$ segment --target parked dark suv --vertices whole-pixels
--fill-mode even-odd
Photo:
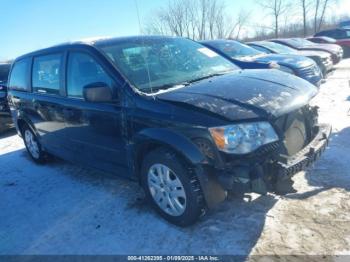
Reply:
[[[7,129],[9,125],[12,121],[11,119],[10,112],[7,101],[7,81],[9,72],[11,65],[10,63],[6,62],[0,62],[0,132],[1,132]]]
[[[326,146],[331,126],[317,124],[317,109],[308,105],[310,100],[317,92],[317,88],[303,79],[275,70],[240,70],[229,61],[196,42],[181,38],[148,36],[119,38],[64,44],[25,55],[16,59],[10,73],[9,92],[9,102],[13,119],[31,157],[36,162],[44,162],[50,154],[105,171],[114,173],[139,181],[145,190],[147,198],[157,211],[170,222],[183,226],[194,223],[205,210],[225,199],[227,190],[243,190],[261,193],[283,190],[289,184],[291,176],[316,160]]]

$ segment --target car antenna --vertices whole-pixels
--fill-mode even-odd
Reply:
[[[144,48],[145,46],[145,44],[143,36],[142,37],[141,21],[139,13],[138,0],[134,0],[136,8],[137,15],[139,28],[139,33],[141,36],[142,44]],[[148,75],[149,87],[151,91],[152,94],[153,92],[151,84],[151,79],[150,74],[149,67],[147,59],[144,58],[146,66],[147,74]]]

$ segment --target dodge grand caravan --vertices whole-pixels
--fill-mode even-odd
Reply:
[[[325,148],[331,131],[330,126],[317,123],[317,108],[310,106],[309,102],[317,92],[317,88],[303,79],[275,70],[240,70],[229,61],[196,42],[181,38],[149,36],[104,39],[64,44],[31,53],[16,59],[10,73],[8,98],[14,122],[31,158],[41,164],[51,155],[109,172],[118,174],[140,182],[151,205],[168,221],[181,226],[191,225],[208,209],[224,200],[228,191],[233,190],[264,194],[268,192],[287,193],[292,175],[305,168],[317,159]]]

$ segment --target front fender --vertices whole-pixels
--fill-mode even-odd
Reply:
[[[219,184],[215,175],[215,172],[208,172],[208,168],[210,170],[209,164],[206,157],[191,140],[183,135],[169,129],[155,128],[150,128],[141,132],[134,137],[135,152],[135,156],[141,155],[144,156],[148,149],[147,145],[156,145],[169,147],[180,155],[188,162],[195,173],[200,183],[204,198],[206,203],[209,208],[213,207],[224,200],[226,196],[226,192]],[[141,162],[136,157],[136,163]]]
[[[139,151],[144,145],[152,143],[157,144],[169,147],[178,153],[188,161],[192,165],[196,165],[206,163],[206,158],[193,142],[189,139],[183,135],[176,132],[168,129],[158,128],[150,128],[142,131],[136,135],[133,139],[133,143],[135,146],[135,152]]]

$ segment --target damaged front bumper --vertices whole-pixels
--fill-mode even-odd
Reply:
[[[324,124],[317,126],[318,131],[316,135],[312,141],[299,152],[292,156],[280,156],[280,160],[277,162],[278,174],[278,179],[283,180],[289,178],[295,174],[305,169],[317,160],[325,149],[328,144],[329,137],[331,133],[331,126]]]
[[[286,156],[275,153],[279,150],[277,144],[268,146],[270,153],[264,152],[257,157],[249,160],[241,160],[240,164],[227,166],[223,169],[212,169],[208,174],[208,178],[205,183],[201,183],[209,206],[213,206],[213,204],[223,200],[224,192],[228,191],[239,192],[253,192],[265,194],[269,191],[275,192],[274,186],[280,181],[286,180],[295,174],[305,169],[317,160],[328,145],[329,137],[331,133],[331,125],[322,124],[314,127],[316,134],[309,144],[293,156]]]

